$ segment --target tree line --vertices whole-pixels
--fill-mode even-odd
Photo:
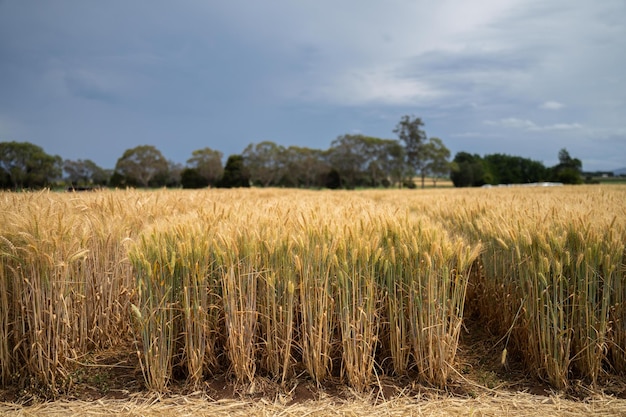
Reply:
[[[49,155],[39,146],[26,142],[0,142],[0,189],[32,189],[64,185],[76,189],[100,187],[181,187],[185,188],[258,186],[263,187],[336,188],[352,189],[358,187],[416,187],[415,177],[423,189],[427,177],[432,179],[435,186],[439,178],[449,177],[457,187],[505,183],[523,183],[555,180],[566,183],[581,183],[582,165],[580,160],[570,157],[564,148],[559,154],[560,165],[547,169],[542,163],[519,157],[497,154],[482,157],[459,151],[451,162],[450,152],[441,139],[426,136],[421,118],[404,115],[393,131],[399,139],[384,139],[358,134],[344,134],[332,141],[329,149],[325,150],[294,146],[287,147],[268,141],[248,145],[241,154],[229,155],[224,166],[222,152],[207,147],[193,151],[184,165],[167,159],[153,145],[142,145],[125,151],[112,170],[102,168],[89,159],[63,160],[60,156]]]
[[[483,156],[462,152],[457,153],[450,166],[450,177],[456,187],[464,187],[505,184],[518,184],[544,182],[548,181],[566,184],[579,184],[583,182],[582,171],[582,162],[576,158],[572,158],[566,149],[561,149],[558,155],[559,163],[552,167],[547,167],[541,162],[517,156],[512,156],[501,154],[492,154]]]

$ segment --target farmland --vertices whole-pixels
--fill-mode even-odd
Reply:
[[[469,320],[479,325],[498,341],[492,352],[506,369],[514,360],[531,379],[563,392],[578,384],[597,388],[626,374],[626,207],[626,186],[581,186],[552,188],[317,191],[271,189],[215,190],[106,191],[87,193],[0,193],[0,385],[30,387],[55,398],[77,384],[87,359],[109,351],[133,355],[138,384],[155,393],[165,393],[181,385],[200,391],[211,379],[248,389],[266,380],[285,387],[302,378],[321,388],[339,384],[364,394],[386,377],[446,390],[465,372],[458,359],[460,338]]]

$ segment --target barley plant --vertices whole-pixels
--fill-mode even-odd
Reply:
[[[76,201],[75,207],[81,214],[79,221],[85,229],[83,245],[88,250],[82,272],[84,281],[84,300],[81,305],[87,328],[89,343],[97,347],[109,347],[127,343],[131,335],[130,304],[132,300],[135,283],[132,267],[128,259],[127,252],[131,237],[134,236],[133,223],[138,223],[137,213],[131,213],[113,193],[100,193],[94,196]]]
[[[283,228],[279,227],[262,231],[263,235],[262,244],[260,248],[262,273],[261,280],[258,284],[259,300],[259,317],[261,328],[260,337],[262,345],[261,354],[261,366],[267,374],[284,384],[293,374],[293,356],[296,307],[296,278],[292,255],[294,248],[294,243]]]
[[[174,357],[177,353],[180,328],[178,311],[180,307],[179,303],[182,284],[181,264],[176,252],[176,241],[172,235],[154,233],[140,238],[138,251],[130,253],[131,260],[137,271],[137,280],[138,304],[134,309],[137,318],[139,335],[143,350],[141,357],[142,369],[148,388],[157,391],[165,391],[167,385],[171,376]]]
[[[3,206],[6,210],[2,220],[2,263],[0,267],[3,283],[2,306],[0,327],[3,334],[2,351],[2,380],[7,383],[18,374],[54,395],[71,384],[71,372],[81,355],[90,349],[114,345],[110,335],[119,334],[121,321],[128,321],[128,317],[121,317],[116,329],[102,326],[93,313],[97,304],[103,315],[115,316],[115,311],[100,294],[92,293],[94,275],[101,281],[105,271],[99,267],[111,259],[119,259],[119,251],[111,254],[111,246],[99,247],[103,262],[97,266],[92,263],[97,249],[91,245],[94,231],[87,219],[94,213],[81,203],[45,191],[37,193],[15,194],[3,193]],[[128,277],[121,273],[111,280],[124,282]],[[108,290],[105,283],[99,282],[99,288]],[[113,237],[118,243],[121,237],[117,235]],[[10,210],[11,205],[20,210]]]
[[[301,236],[296,244],[297,248],[294,257],[294,267],[299,280],[299,302],[301,318],[300,327],[300,342],[303,363],[309,375],[320,385],[328,377],[332,370],[332,362],[331,351],[335,326],[335,301],[333,297],[334,276],[332,275],[337,242],[332,238],[330,230],[326,229],[319,232],[308,231],[307,236]]]
[[[15,257],[17,253],[15,246],[6,237],[2,236],[0,242],[2,261],[0,265],[0,386],[7,385],[14,371],[14,365],[12,359],[11,326],[13,310],[13,301],[9,296],[13,291],[13,280],[11,268],[7,262],[11,257]]]
[[[619,373],[626,375],[626,279],[624,271],[620,279],[619,272],[613,282],[611,304],[609,316],[611,325],[610,332],[610,341],[609,350],[612,364],[615,370]],[[621,262],[622,270],[626,269],[626,249]],[[618,261],[617,265],[621,265]]]
[[[188,381],[195,387],[199,387],[203,381],[206,371],[216,366],[217,362],[216,345],[216,331],[218,319],[217,315],[219,298],[219,292],[215,269],[216,262],[211,257],[210,242],[208,238],[211,231],[207,228],[201,228],[191,226],[189,227],[177,227],[175,236],[177,240],[176,255],[180,257],[182,286],[180,297],[182,344],[182,356],[180,360],[181,366],[186,368]]]
[[[472,227],[465,226],[466,234],[485,243],[485,250],[481,256],[484,272],[479,284],[482,291],[481,314],[499,325],[498,332],[503,333],[511,328],[517,349],[525,358],[532,371],[558,388],[565,388],[574,375],[595,384],[602,371],[602,366],[610,350],[619,358],[620,350],[615,334],[611,335],[611,329],[620,330],[615,324],[623,313],[616,313],[622,306],[624,271],[624,223],[616,221],[614,215],[615,206],[606,203],[603,196],[594,195],[593,205],[584,204],[575,196],[571,198],[564,192],[557,197],[543,194],[539,196],[505,194],[491,212],[475,213]],[[502,308],[494,310],[494,304]]]
[[[626,227],[626,187],[583,187],[452,190],[420,190],[315,191],[270,189],[214,190],[105,191],[80,195],[69,193],[0,193],[0,355],[0,384],[36,384],[54,395],[72,384],[74,371],[85,355],[105,349],[137,351],[146,386],[160,393],[168,390],[174,379],[200,389],[207,378],[220,375],[251,388],[260,375],[284,384],[304,373],[321,387],[329,380],[341,380],[356,390],[367,392],[380,375],[401,375],[443,388],[456,375],[454,369],[462,323],[470,314],[502,340],[503,359],[513,350],[523,359],[527,370],[557,388],[566,388],[574,378],[596,385],[608,373],[626,373]]]
[[[337,313],[341,337],[342,355],[342,372],[346,374],[349,384],[359,391],[363,391],[371,385],[375,362],[375,355],[378,344],[380,321],[378,284],[376,277],[376,270],[380,261],[382,249],[378,243],[379,236],[373,235],[371,227],[354,230],[346,229],[337,249],[337,256],[335,268],[337,283],[336,289]]]
[[[259,242],[257,237],[249,235],[247,230],[239,230],[234,237],[226,236],[221,236],[217,242],[221,251],[219,257],[222,270],[221,276],[223,300],[225,335],[227,339],[227,351],[231,370],[238,383],[250,384],[254,381],[257,365],[257,330],[258,326],[257,293],[257,285],[262,272],[258,269],[259,263],[257,246]]]

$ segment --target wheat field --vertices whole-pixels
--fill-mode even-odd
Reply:
[[[415,190],[316,191],[271,189],[215,190],[104,191],[91,193],[0,193],[0,386],[16,384],[43,387],[51,396],[68,388],[83,356],[108,348],[136,352],[146,388],[159,394],[180,381],[193,387],[218,376],[243,386],[262,377],[281,384],[305,376],[321,387],[332,379],[363,393],[382,376],[403,376],[443,389],[458,374],[456,358],[463,321],[472,315],[505,341],[501,353],[503,365],[511,354],[520,355],[529,374],[557,389],[565,389],[575,380],[594,386],[606,375],[626,374],[626,186],[580,186],[576,187]]]

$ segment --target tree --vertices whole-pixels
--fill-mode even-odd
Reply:
[[[404,162],[404,148],[397,140],[383,139],[372,137],[364,137],[364,142],[363,151],[367,157],[365,174],[368,185],[376,187],[383,186],[388,187],[394,179],[400,178],[398,181],[401,181],[401,172]]]
[[[142,145],[125,151],[122,157],[119,158],[114,171],[125,178],[127,185],[136,184],[143,187],[164,185],[167,179],[168,167],[168,162],[163,156],[160,151],[153,146],[149,145]],[[160,179],[156,182],[153,182],[154,179]]]
[[[250,178],[245,168],[243,157],[240,155],[230,155],[225,166],[222,179],[218,182],[217,186],[221,188],[246,187],[250,187]]]
[[[338,137],[331,143],[331,147],[328,151],[328,160],[333,169],[338,172],[342,188],[354,188],[358,185],[363,185],[365,174],[368,164],[368,145],[366,136],[346,134]]]
[[[198,175],[206,180],[206,185],[214,186],[222,177],[224,169],[222,163],[223,156],[222,152],[207,147],[199,149],[192,152],[192,156],[187,162],[188,167],[196,171]]]
[[[331,147],[328,151],[328,161],[330,165],[339,174],[342,188],[353,188],[357,186],[367,186],[371,187],[388,186],[392,178],[398,176],[404,163],[404,151],[402,145],[396,140],[383,139],[361,135],[346,134],[339,137],[331,143]]]
[[[432,176],[433,180],[433,185],[436,186],[437,178],[445,175],[449,175],[450,171],[450,162],[449,164],[450,153],[449,149],[444,145],[441,139],[433,137],[424,145],[423,149],[425,156],[426,164],[425,168],[422,172],[422,187],[424,187],[424,172],[426,172]]]
[[[561,182],[565,184],[580,184],[583,182],[582,175],[582,162],[576,158],[572,158],[567,150],[564,148],[559,151],[559,164],[551,168],[553,180]]]
[[[64,160],[63,169],[67,175],[67,179],[72,186],[83,186],[106,185],[109,178],[107,172],[92,161],[88,159],[86,160],[79,159],[75,161],[71,160]]]
[[[270,141],[265,141],[257,144],[251,144],[246,147],[242,154],[245,166],[250,176],[252,183],[260,185],[264,187],[277,185],[285,173],[285,165],[284,158],[285,148]]]
[[[336,169],[332,168],[324,175],[324,179],[323,183],[324,187],[328,188],[329,189],[339,189],[341,186],[341,180],[339,172]]]
[[[39,188],[47,186],[51,184],[61,176],[62,170],[62,157],[49,155],[39,146],[26,142],[16,142],[0,142],[0,177],[2,187],[7,188],[19,189],[26,188]]]
[[[456,154],[452,164],[451,173],[451,178],[455,187],[464,187],[481,186],[487,183],[486,178],[486,173],[484,167],[482,158],[476,154],[473,155],[466,152],[460,152]]]
[[[391,183],[395,183],[401,186],[404,178],[406,169],[405,158],[405,151],[403,146],[396,140],[390,140],[388,139],[383,141],[379,156],[378,161],[385,176]]]
[[[209,184],[206,178],[199,173],[197,169],[191,168],[185,168],[181,174],[181,184],[184,189],[193,189],[204,188],[208,186]]]
[[[286,148],[283,154],[283,158],[285,166],[284,174],[280,181],[280,185],[292,187],[325,187],[325,177],[330,169],[324,150],[314,149],[303,147],[291,146]]]
[[[487,171],[490,175],[488,183],[493,184],[518,184],[545,181],[547,176],[545,166],[540,162],[517,156],[513,156],[502,154],[491,154],[484,157],[484,162]]]
[[[168,187],[180,187],[182,179],[182,171],[186,168],[180,163],[176,162],[172,160],[168,160],[168,169],[167,174],[165,180],[165,185]]]
[[[425,125],[420,118],[414,117],[412,118],[405,114],[401,120],[393,131],[404,144],[405,150],[406,163],[411,169],[409,174],[417,173],[421,175],[422,179],[422,188],[424,188],[424,184],[427,168],[428,159],[424,149],[426,142],[426,132],[421,128]]]

